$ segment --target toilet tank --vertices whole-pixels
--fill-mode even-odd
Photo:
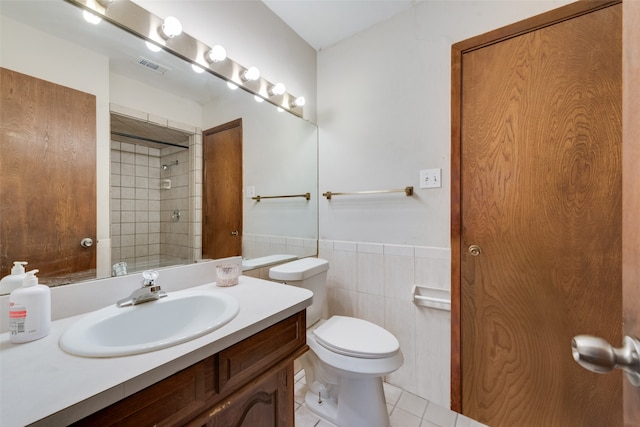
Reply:
[[[309,327],[321,319],[322,311],[326,298],[326,277],[329,266],[328,261],[320,258],[304,258],[295,261],[272,267],[269,271],[269,276],[272,280],[291,285],[308,289],[313,292],[313,300],[311,305],[307,309],[307,327]]]

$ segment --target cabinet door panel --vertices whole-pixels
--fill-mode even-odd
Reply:
[[[292,365],[290,365],[262,376],[245,387],[233,396],[233,400],[225,400],[204,413],[190,424],[191,426],[224,427],[294,427],[294,411],[293,388],[294,377]]]
[[[230,389],[236,387],[264,370],[305,344],[306,340],[306,327],[305,310],[260,333],[256,334],[225,350],[219,354],[220,372],[220,394],[224,393]]]

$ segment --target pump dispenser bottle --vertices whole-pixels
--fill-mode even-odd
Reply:
[[[9,293],[18,288],[22,286],[24,279],[26,276],[24,265],[28,262],[15,261],[13,266],[11,270],[11,274],[4,277],[0,280],[0,294],[5,294]]]
[[[38,284],[38,279],[35,275],[39,270],[32,270],[27,273],[22,287],[12,291],[9,297],[9,311],[10,341],[13,343],[23,343],[39,339],[47,336],[50,330],[51,318],[51,304],[50,287]]]

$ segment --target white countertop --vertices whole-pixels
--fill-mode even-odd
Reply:
[[[238,300],[240,307],[238,315],[226,325],[204,336],[173,347],[137,355],[109,358],[87,358],[70,355],[59,348],[58,339],[66,328],[84,315],[79,315],[54,321],[49,335],[39,340],[21,344],[11,344],[8,333],[0,334],[0,427],[22,426],[37,422],[37,425],[67,425],[142,389],[234,344],[308,307],[311,303],[313,293],[308,290],[249,277],[241,276],[238,285],[230,287],[218,287],[213,283],[190,288],[230,294]]]

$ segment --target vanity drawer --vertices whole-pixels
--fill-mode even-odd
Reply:
[[[285,357],[289,356],[294,352],[306,346],[306,311],[302,311],[268,328],[219,353],[219,367],[218,378],[221,395],[245,383]]]
[[[74,424],[74,426],[139,426],[162,425],[179,425],[191,418],[193,413],[203,410],[214,395],[215,385],[215,355],[195,364],[139,392],[85,418]]]

